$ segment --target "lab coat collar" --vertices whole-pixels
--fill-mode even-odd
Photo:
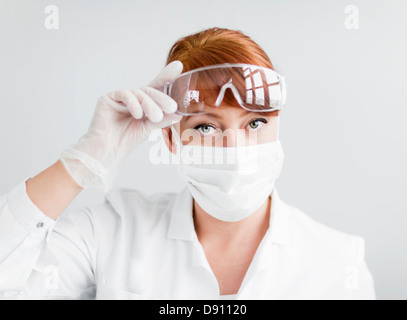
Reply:
[[[183,190],[176,195],[174,200],[170,209],[170,218],[167,236],[171,239],[177,239],[191,241],[196,237],[192,214],[193,198],[186,186]],[[270,215],[270,226],[266,235],[274,244],[283,245],[289,242],[291,235],[290,225],[289,208],[280,198],[275,188],[272,193],[272,201]]]

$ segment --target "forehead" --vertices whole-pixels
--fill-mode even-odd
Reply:
[[[186,124],[197,121],[203,120],[214,119],[220,121],[237,121],[252,117],[264,117],[268,118],[279,115],[277,111],[269,112],[257,112],[249,111],[244,109],[239,106],[222,104],[221,106],[214,108],[210,112],[202,114],[192,115],[188,116],[184,116],[181,121],[181,123]]]

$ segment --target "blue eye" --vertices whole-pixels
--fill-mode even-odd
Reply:
[[[248,125],[249,129],[252,130],[256,130],[260,129],[263,125],[267,123],[267,120],[263,119],[254,119],[256,120],[252,120]]]

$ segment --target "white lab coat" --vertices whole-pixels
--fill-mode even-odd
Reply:
[[[11,299],[96,299],[219,299],[219,286],[195,233],[192,215],[192,198],[187,188],[177,194],[169,193],[146,196],[139,191],[124,189],[116,189],[107,194],[105,203],[70,212],[65,212],[56,222],[46,216],[35,206],[27,195],[24,180],[7,194],[0,198],[0,297]],[[364,238],[343,233],[315,221],[303,212],[284,203],[274,189],[272,196],[270,226],[257,251],[237,295],[237,299],[375,299],[373,279],[366,265],[364,257]]]

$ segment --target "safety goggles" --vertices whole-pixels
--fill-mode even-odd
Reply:
[[[271,69],[259,66],[239,63],[240,64],[221,64],[195,69],[184,73],[172,80],[165,83],[162,91],[176,101],[178,105],[177,114],[184,115],[192,115],[212,112],[214,108],[219,107],[222,102],[229,105],[237,104],[244,109],[253,112],[270,112],[278,110],[284,105],[286,93],[284,77]]]

